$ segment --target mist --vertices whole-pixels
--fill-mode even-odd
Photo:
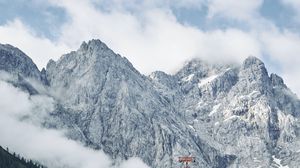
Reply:
[[[5,78],[0,78],[0,137],[0,145],[5,148],[8,147],[12,151],[28,159],[31,159],[51,168],[111,168],[117,166],[112,166],[113,161],[104,152],[86,147],[80,143],[66,137],[63,130],[46,129],[40,125],[43,120],[53,108],[54,104],[54,100],[47,96],[35,95],[37,96],[31,96],[2,79],[8,79],[7,75]],[[120,168],[147,168],[149,167],[138,158],[133,158],[120,164]]]

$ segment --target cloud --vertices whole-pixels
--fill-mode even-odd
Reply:
[[[61,40],[64,43],[72,42],[71,46],[78,46],[81,41],[93,38],[97,38],[101,39],[105,42],[115,51],[128,58],[138,70],[145,74],[158,70],[173,73],[187,60],[193,57],[197,57],[208,60],[217,61],[231,61],[240,62],[245,58],[252,55],[263,58],[265,54],[270,55],[280,66],[287,67],[294,67],[294,72],[283,67],[283,71],[275,71],[282,73],[288,85],[292,87],[294,91],[300,90],[299,82],[287,76],[294,76],[296,72],[300,70],[293,64],[288,64],[280,59],[276,59],[276,52],[281,48],[281,56],[285,52],[284,48],[292,47],[294,54],[290,54],[293,59],[299,52],[294,45],[291,38],[286,38],[292,42],[276,44],[270,39],[280,36],[284,37],[288,34],[281,33],[278,29],[272,22],[261,17],[259,11],[263,1],[259,0],[235,1],[231,0],[191,1],[185,4],[189,8],[192,3],[204,4],[208,6],[208,16],[213,17],[220,16],[229,19],[244,21],[250,23],[250,30],[244,30],[233,28],[204,30],[192,26],[180,23],[170,9],[170,5],[164,8],[156,4],[146,8],[137,14],[124,10],[117,9],[108,11],[103,11],[87,1],[82,1],[75,3],[66,0],[64,1],[51,1],[53,4],[64,8],[71,18],[69,22],[63,26]],[[81,11],[85,11],[85,15],[81,15]],[[300,36],[296,34],[292,35],[296,38]],[[264,39],[266,34],[268,34],[268,38]]]
[[[120,168],[150,168],[138,158],[132,158],[128,160],[129,161],[123,162],[120,166]]]
[[[177,4],[170,0],[163,1],[155,0],[154,1],[146,0],[142,1],[118,0],[109,1],[105,0],[98,1],[92,0],[83,1],[77,0],[72,1],[68,0],[48,0],[49,6],[63,8],[69,19],[61,26],[60,37],[53,41],[43,37],[36,36],[34,32],[17,19],[0,27],[0,42],[10,43],[19,47],[32,57],[39,67],[44,67],[49,58],[56,60],[65,53],[78,48],[82,41],[87,41],[94,38],[100,39],[116,52],[128,58],[139,71],[144,74],[148,74],[156,70],[160,70],[170,73],[174,73],[186,61],[194,57],[215,61],[219,61],[240,62],[249,55],[253,55],[264,59],[266,54],[277,64],[282,68],[273,70],[283,76],[287,84],[295,91],[299,94],[300,86],[298,81],[292,79],[300,69],[294,64],[289,63],[277,55],[291,55],[289,60],[298,59],[295,55],[299,55],[299,52],[294,45],[299,37],[299,34],[291,32],[293,39],[286,30],[277,28],[272,21],[266,19],[261,16],[259,12],[263,2],[262,0],[247,0],[243,1],[225,0],[176,0]],[[185,8],[189,9],[194,8],[202,9],[203,5],[208,7],[208,17],[206,21],[210,22],[217,18],[236,21],[248,24],[247,29],[238,28],[233,25],[226,28],[220,28],[222,25],[206,30],[179,22],[174,13],[173,8]],[[288,4],[292,4],[296,7],[298,3],[288,0],[281,0]],[[280,38],[285,39],[286,43],[280,42]],[[11,38],[16,36],[17,33],[18,38]],[[286,48],[294,48],[289,50]]]
[[[253,19],[253,17],[258,16],[258,10],[261,6],[263,2],[263,0],[242,0],[238,1],[234,0],[209,0],[208,6],[209,12],[208,17],[215,17],[215,16],[243,21],[247,21],[248,20]]]
[[[179,23],[173,13],[167,7],[172,5],[171,1],[142,1],[139,5],[147,6],[145,11],[141,11],[137,14],[119,8],[114,8],[109,11],[104,11],[98,8],[94,5],[94,1],[73,1],[65,0],[61,1],[53,0],[49,0],[50,4],[56,6],[64,8],[70,17],[69,21],[61,26],[61,36],[56,42],[52,42],[47,39],[42,39],[29,32],[27,28],[18,20],[5,26],[5,30],[18,30],[12,32],[23,32],[19,37],[24,37],[24,40],[13,40],[16,41],[33,41],[31,42],[26,42],[27,46],[23,44],[17,45],[32,57],[39,67],[43,67],[49,58],[56,59],[68,49],[76,50],[82,41],[87,41],[94,38],[98,38],[107,43],[110,48],[128,58],[139,71],[145,74],[148,74],[156,70],[160,70],[173,73],[186,61],[194,57],[199,57],[203,59],[235,61],[240,61],[250,55],[261,56],[260,48],[255,37],[248,32],[233,28],[224,30],[214,30],[204,31],[195,27]],[[187,1],[177,0],[180,7],[195,7],[197,3],[203,5],[205,1],[201,0],[191,0]],[[134,6],[130,2],[115,0],[110,4],[119,4],[115,6]],[[220,6],[220,2],[216,1],[209,1],[212,7],[214,5]],[[45,48],[40,52],[36,48],[34,44],[38,44]],[[258,2],[254,3],[252,4],[248,7],[254,10],[255,3],[258,7]],[[44,51],[52,51],[52,54]],[[105,0],[100,2],[105,4]],[[45,53],[45,58],[41,57]],[[237,16],[237,13],[232,14]]]
[[[0,145],[4,147],[8,147],[11,151],[15,152],[27,158],[35,160],[48,167],[55,168],[107,168],[112,167],[112,160],[101,151],[88,148],[77,142],[69,139],[65,137],[63,131],[48,129],[40,127],[40,123],[53,107],[53,100],[46,96],[30,96],[6,82],[0,79],[0,136],[1,134]],[[121,168],[127,168],[128,165],[140,166],[138,168],[149,168],[142,161],[136,158],[133,158],[121,163]]]
[[[0,43],[9,44],[19,48],[32,58],[37,65],[40,69],[46,66],[47,62],[52,58],[53,59],[57,59],[64,53],[68,52],[70,49],[69,47],[62,43],[57,43],[49,40],[49,39],[35,35],[33,30],[23,24],[20,20],[16,18],[15,20],[8,22],[0,27]]]
[[[209,31],[205,32],[195,27],[184,25],[179,23],[173,13],[163,8],[153,7],[142,12],[137,15],[127,11],[121,10],[113,10],[109,12],[101,11],[87,1],[79,1],[75,3],[66,0],[64,1],[50,1],[55,5],[62,7],[67,11],[71,18],[62,28],[62,34],[59,40],[70,46],[78,46],[84,40],[88,40],[94,38],[99,38],[105,42],[115,51],[128,58],[138,70],[145,74],[148,74],[156,70],[160,70],[168,72],[173,72],[187,60],[193,57],[199,57],[207,59],[224,60],[240,60],[250,55],[260,56],[259,47],[255,44],[255,40],[246,32],[236,29]],[[85,11],[84,16],[80,11]]]
[[[300,68],[298,65],[300,64],[300,56],[299,58],[300,50],[300,38],[298,34],[291,32],[287,30],[281,32],[274,30],[273,31],[265,32],[261,33],[261,38],[264,48],[265,52],[272,56],[270,57],[272,61],[280,63],[281,72],[283,77],[286,81],[289,87],[299,95],[300,95],[299,88],[300,90],[300,80],[296,77],[299,76]]]
[[[300,6],[300,1],[296,0],[280,0],[281,2],[282,3],[289,6],[295,10],[296,13],[297,11],[298,14],[298,18],[300,15],[300,11],[299,13]]]
[[[110,166],[111,160],[102,152],[89,149],[74,141],[66,139],[61,131],[54,130],[50,130],[37,126],[36,123],[32,123],[32,118],[28,120],[23,119],[34,116],[36,122],[37,118],[35,115],[40,115],[41,110],[48,110],[52,102],[50,98],[46,97],[42,97],[30,96],[9,84],[0,80],[0,91],[1,99],[0,106],[1,110],[0,115],[0,133],[1,135],[0,144],[8,147],[13,151],[20,154],[25,157],[34,159],[50,167],[91,168],[101,167],[106,168]],[[18,101],[18,105],[14,104]]]
[[[206,0],[156,0],[108,0],[110,1],[104,0],[91,0],[91,2],[98,5],[103,7],[107,10],[116,10],[114,9],[123,10],[134,10],[141,11],[153,8],[171,8],[169,7],[176,8],[200,8],[204,5]]]

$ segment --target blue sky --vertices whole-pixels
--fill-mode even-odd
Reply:
[[[23,0],[0,0],[0,9],[1,13],[0,20],[0,25],[2,25],[17,18],[21,20],[25,24],[31,27],[38,35],[46,37],[54,41],[59,35],[61,26],[68,20],[68,14],[63,7],[50,5],[47,1]],[[201,6],[188,7],[182,6],[168,6],[180,23],[192,25],[204,30],[215,29],[224,29],[233,27],[245,30],[249,29],[246,22],[242,22],[226,18],[220,18],[207,19],[208,11],[208,7],[206,3]],[[300,27],[295,17],[297,13],[291,4],[287,4],[280,0],[264,0],[259,8],[259,12],[263,18],[268,20],[275,24],[278,28],[285,29],[289,29],[299,33]],[[112,1],[105,1],[101,0],[98,2],[94,1],[95,7],[99,8],[99,10],[105,10],[105,6]],[[130,7],[125,7],[129,11],[134,12],[134,10]],[[166,7],[161,5],[158,7]]]
[[[128,58],[141,73],[148,74],[155,70],[162,70],[172,74],[187,60],[197,57],[211,61],[221,61],[240,62],[248,56],[253,55],[262,59],[266,64],[270,72],[275,72],[282,76],[290,87],[299,95],[300,91],[300,81],[295,77],[299,75],[300,53],[300,1],[294,0],[243,0],[239,1],[233,0],[43,0],[0,0],[0,43],[9,43],[18,47],[30,56],[37,64],[39,68],[45,67],[49,59],[57,59],[63,54],[77,49],[81,42],[94,38],[100,39],[116,52]]]

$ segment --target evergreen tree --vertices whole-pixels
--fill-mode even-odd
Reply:
[[[45,168],[45,167],[40,165],[36,163],[31,160],[26,160],[25,158],[21,157],[18,154],[17,157],[15,153],[12,154],[8,152],[9,150],[8,148],[4,149],[0,146],[0,168]]]

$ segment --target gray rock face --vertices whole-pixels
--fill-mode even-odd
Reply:
[[[19,49],[7,44],[5,45],[0,44],[0,70],[6,71],[13,74],[18,74],[24,77],[31,78],[33,78],[39,80],[41,79],[40,74],[40,72],[37,67],[29,57],[20,50]]]
[[[57,102],[57,108],[51,113],[51,117],[45,121],[45,126],[68,129],[68,137],[78,140],[95,149],[101,149],[115,159],[116,163],[124,159],[134,156],[142,158],[144,162],[153,167],[178,167],[177,156],[191,155],[196,157],[197,162],[192,165],[196,167],[273,167],[279,164],[291,167],[296,167],[300,164],[299,153],[300,149],[299,145],[300,125],[299,121],[300,107],[300,101],[288,88],[281,77],[275,74],[269,75],[262,61],[254,57],[247,58],[242,65],[215,63],[215,64],[195,59],[189,62],[173,76],[160,71],[154,72],[147,77],[139,73],[127,59],[115,53],[99,40],[92,40],[87,43],[83,43],[79,49],[63,56],[57,61],[50,60],[46,69],[41,72],[34,70],[32,61],[19,52],[0,50],[0,59],[5,61],[8,66],[0,65],[1,69],[11,73],[19,73],[26,77],[33,77],[39,79],[47,88],[47,94],[52,96]],[[33,88],[27,87],[26,91],[35,93]],[[25,69],[23,65],[31,66],[32,71]]]
[[[4,45],[0,44],[0,73],[4,72],[8,72],[9,74],[13,76],[13,78],[6,81],[17,87],[18,87],[32,95],[34,94],[38,94],[40,92],[32,85],[34,84],[41,83],[41,85],[47,84],[47,80],[38,69],[37,67],[31,59],[30,57],[29,57],[19,49],[8,44]],[[45,73],[45,69],[43,72]],[[0,77],[1,78],[2,73]]]
[[[226,153],[237,156],[237,158],[231,167],[270,167],[273,163],[274,155],[278,156],[278,153],[290,153],[289,157],[299,154],[289,151],[291,150],[289,142],[298,142],[298,137],[297,132],[299,125],[298,121],[300,108],[299,104],[299,100],[286,86],[281,78],[274,74],[269,75],[263,63],[258,59],[254,57],[248,57],[241,66],[233,65],[211,65],[205,64],[201,61],[194,60],[181,69],[177,74],[182,92],[177,99],[184,98],[178,106],[178,108],[184,115],[187,121],[195,130],[199,136]],[[299,163],[299,159],[292,158],[294,162],[290,167],[296,167],[295,163]]]
[[[134,156],[140,157],[149,165],[153,167],[172,167],[178,164],[176,160],[178,156],[192,154],[199,157],[195,165],[207,167],[219,167],[228,165],[234,158],[221,153],[209,145],[191,131],[182,119],[168,98],[163,96],[156,89],[148,78],[139,73],[126,58],[123,58],[107,48],[105,44],[98,40],[94,40],[82,44],[79,50],[65,55],[56,62],[50,61],[46,70],[49,83],[54,92],[58,90],[60,95],[54,95],[67,110],[65,112],[68,117],[62,119],[59,111],[52,114],[60,119],[60,124],[62,122],[70,126],[71,132],[76,132],[77,127],[81,133],[70,133],[71,137],[82,141],[95,148],[104,150],[108,154],[117,160],[124,159]],[[69,118],[75,118],[71,121]],[[193,147],[186,149],[189,146]]]

